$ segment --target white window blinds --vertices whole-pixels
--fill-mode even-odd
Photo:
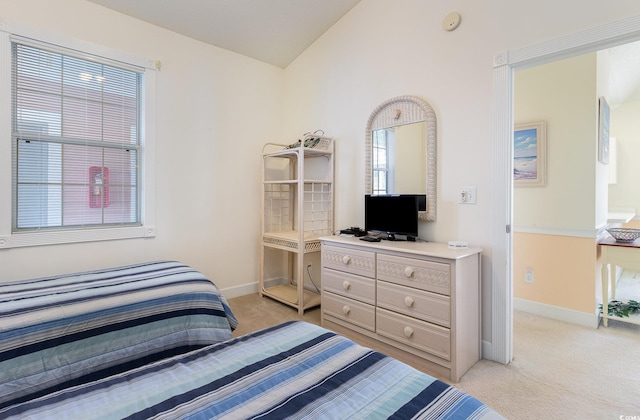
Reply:
[[[142,159],[141,124],[141,99],[143,72],[98,57],[18,41],[12,41],[12,101],[13,203],[13,232],[49,229],[74,229],[141,225],[140,163]]]

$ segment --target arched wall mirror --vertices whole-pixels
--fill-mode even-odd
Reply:
[[[369,118],[366,130],[365,159],[365,194],[426,194],[426,210],[419,213],[419,221],[436,221],[437,130],[435,113],[430,105],[420,98],[412,96],[400,96],[384,102],[375,109]]]

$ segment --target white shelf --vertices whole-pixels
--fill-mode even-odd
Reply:
[[[301,243],[299,239],[299,232],[295,231],[283,231],[279,232],[271,232],[263,234],[262,242],[263,246],[271,247],[286,250],[298,250],[301,252],[316,252],[320,250],[320,238],[323,234],[319,234],[305,233],[305,237]]]
[[[296,148],[286,149],[276,152],[265,154],[264,157],[275,157],[294,158],[298,155],[303,153],[308,156],[324,156],[331,155],[333,151],[315,149],[313,148],[302,148],[304,149]]]
[[[285,240],[290,240],[297,241],[299,238],[299,232],[297,231],[290,230],[288,231],[266,232],[262,236],[267,236]],[[318,240],[322,235],[314,235],[304,232],[304,240]]]
[[[321,295],[305,289],[303,291],[303,304],[299,306],[298,299],[298,290],[296,285],[286,284],[275,286],[268,288],[262,290],[263,294],[288,305],[297,307],[300,306],[304,310],[319,306],[321,303]]]
[[[333,154],[333,139],[326,137],[321,137],[322,141],[315,147],[299,147],[287,148],[287,145],[270,143],[264,146],[263,151],[270,147],[271,149],[278,148],[280,149],[270,152],[264,152],[263,157],[293,157],[300,154],[305,154],[311,156],[324,156]]]
[[[314,147],[301,147],[287,148],[283,145],[269,143],[263,148],[262,229],[261,241],[260,294],[274,299],[298,309],[298,313],[302,315],[305,309],[320,305],[320,295],[304,289],[305,277],[305,254],[319,252],[321,247],[320,237],[333,234],[334,191],[333,140],[322,136]],[[283,276],[285,285],[266,288],[265,267],[269,266],[269,275]]]

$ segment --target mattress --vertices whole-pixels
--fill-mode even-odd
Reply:
[[[0,407],[11,405],[73,386],[102,378],[178,354],[230,339],[237,322],[226,301],[214,283],[201,273],[182,263],[173,261],[159,261],[64,275],[0,284]]]

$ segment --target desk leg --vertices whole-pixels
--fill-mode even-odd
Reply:
[[[609,264],[602,264],[601,274],[602,288],[602,311],[601,315],[603,319],[603,325],[608,328],[608,305],[609,299],[608,301],[609,278]]]
[[[610,292],[610,301],[616,299],[616,289],[617,283],[616,285],[617,275],[617,266],[614,264],[610,264],[609,267],[609,284],[611,289]]]

